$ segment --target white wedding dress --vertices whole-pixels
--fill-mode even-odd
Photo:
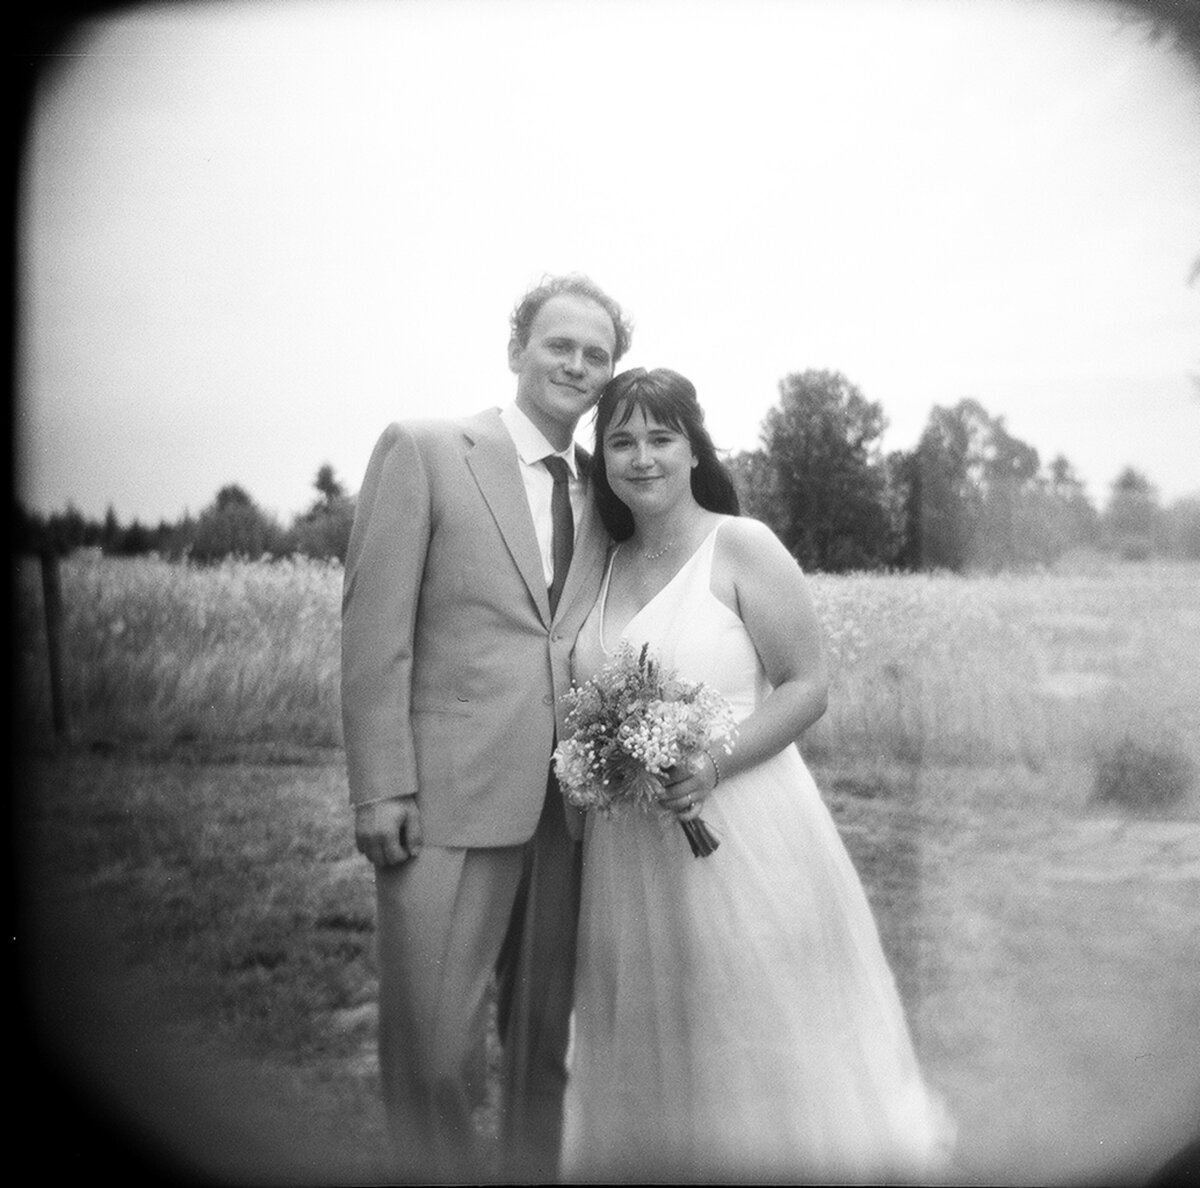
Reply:
[[[703,817],[720,838],[719,848],[708,857],[694,858],[679,823],[632,811],[587,819],[571,1063],[566,1102],[563,1172],[564,1179],[865,1181],[934,1178],[949,1144],[950,1123],[922,1080],[895,984],[865,894],[839,834],[797,749],[791,747],[753,769],[724,780],[704,805]],[[638,646],[647,641],[665,665],[719,689],[743,720],[770,690],[754,646],[740,618],[712,594],[709,581],[719,524],[665,588],[634,617],[620,637]],[[602,637],[611,562],[601,594],[575,645],[575,676],[582,681],[599,669],[620,641]]]

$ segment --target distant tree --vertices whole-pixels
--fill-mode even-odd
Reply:
[[[973,423],[984,410],[972,401],[964,401],[951,410],[935,405],[912,457],[897,464],[893,469],[905,478],[905,526],[903,555],[911,568],[964,570],[969,564],[980,514],[982,497],[977,474],[973,473]]]
[[[16,540],[19,550],[25,552],[53,551],[65,555],[79,548],[103,547],[105,539],[105,522],[87,519],[70,501],[63,510],[46,515],[26,511],[17,501],[15,514]]]
[[[780,404],[768,411],[762,430],[763,448],[773,475],[774,492],[767,504],[779,521],[778,535],[805,568],[827,571],[877,568],[888,564],[896,547],[886,509],[886,480],[878,443],[886,424],[880,405],[865,399],[859,389],[839,372],[811,370],[786,376],[779,384]]]
[[[101,531],[101,548],[107,553],[118,553],[122,551],[124,532],[119,522],[113,506],[109,504],[106,511]]]
[[[319,467],[313,486],[319,491],[325,507],[329,507],[347,495],[344,486],[336,477],[333,468],[330,464],[326,463]]]
[[[1195,0],[1123,0],[1122,5],[1115,10],[1118,19],[1142,24],[1148,38],[1151,42],[1164,42],[1183,56],[1190,58],[1193,66],[1200,66],[1200,7]]]
[[[337,478],[331,465],[325,463],[319,468],[313,485],[319,497],[306,512],[295,519],[290,534],[290,542],[294,550],[312,558],[345,560],[355,509],[355,501],[347,495],[343,484]]]
[[[97,525],[89,525],[83,514],[70,501],[62,512],[52,513],[45,522],[45,538],[44,543],[58,553],[66,554],[78,548],[95,543]]]
[[[135,556],[144,555],[156,550],[158,542],[157,534],[151,528],[144,526],[135,518],[131,525],[122,531],[111,551],[120,556]]]
[[[962,569],[980,567],[995,570],[1034,563],[1040,559],[1036,543],[1036,524],[1042,500],[1038,451],[1008,432],[1002,417],[993,417],[974,399],[963,399],[950,409],[935,405],[913,455],[893,458],[891,470],[904,522],[902,560],[908,567]]]
[[[897,450],[890,453],[884,459],[886,510],[891,525],[894,544],[891,560],[892,568],[914,570],[921,568],[922,545],[922,522],[918,510],[922,497],[921,474],[916,451]]]
[[[1186,560],[1200,560],[1200,495],[1180,499],[1171,504],[1164,513],[1167,548],[1171,556]]]
[[[990,419],[983,442],[982,513],[972,557],[973,564],[993,571],[1029,565],[1039,560],[1035,546],[1036,517],[1040,506],[1039,483],[1040,460],[1037,450],[1009,433],[1001,416]]]
[[[1038,561],[1049,564],[1073,548],[1093,547],[1099,544],[1099,515],[1086,493],[1085,486],[1066,457],[1060,453],[1047,464],[1039,478],[1039,494],[1034,504],[1034,516],[1029,528],[1032,551]]]
[[[185,559],[191,555],[197,531],[197,520],[186,510],[183,516],[177,523],[160,522],[156,535],[156,548],[163,556],[176,561]]]
[[[16,552],[20,554],[38,553],[49,546],[45,517],[37,512],[26,509],[18,499],[13,502],[13,534]]]
[[[1113,482],[1110,497],[1103,518],[1104,537],[1108,545],[1126,559],[1135,560],[1145,559],[1157,551],[1162,543],[1164,525],[1156,489],[1144,474],[1132,467],[1126,467]]]
[[[259,508],[244,489],[235,483],[220,488],[213,502],[201,512],[196,521],[190,545],[190,558],[203,562],[210,562],[232,557],[256,559],[265,555],[278,555],[286,551],[286,542],[283,531],[276,521]]]
[[[218,490],[214,500],[213,507],[216,511],[229,511],[237,509],[250,509],[254,507],[254,503],[250,495],[239,484],[228,484]]]
[[[896,567],[907,570],[917,570],[923,568],[926,549],[924,537],[925,523],[921,511],[923,494],[918,452],[915,448],[910,451],[900,450],[891,452],[886,459],[889,489],[892,505],[899,509],[897,520],[899,527],[898,542],[894,557]]]
[[[762,449],[738,452],[727,459],[726,464],[733,478],[738,495],[740,507],[743,514],[766,523],[778,535],[782,537],[785,523],[785,515],[781,505],[775,470],[766,452]]]

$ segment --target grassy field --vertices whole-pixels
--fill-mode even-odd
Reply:
[[[814,576],[811,581],[829,645],[833,677],[830,711],[805,740],[811,756],[906,763],[1020,763],[1033,768],[1067,759],[1089,759],[1110,740],[1128,736],[1200,760],[1200,611],[1197,607],[1200,565],[1121,566],[1094,558],[1073,572],[987,577],[920,575]],[[272,743],[338,747],[341,741],[338,689],[340,566],[300,561],[186,567],[155,559],[119,560],[80,552],[62,563],[64,692],[74,729],[82,739],[127,743]],[[46,738],[51,727],[44,626],[36,562],[25,558],[19,573],[23,737]]]
[[[1200,571],[1141,567],[994,579],[863,577],[814,579],[835,665],[834,708],[804,744],[873,901],[927,1073],[960,1121],[959,1181],[978,1183],[1124,1183],[1142,1179],[1200,1129],[1200,805],[1193,780],[1173,803],[1145,804],[1136,780],[1106,805],[1093,798],[1111,744],[1142,746],[1151,770],[1186,772],[1200,733]],[[373,904],[369,868],[353,851],[336,722],[337,569],[235,565],[207,571],[79,558],[64,569],[68,686],[76,737],[69,747],[50,740],[36,584],[26,580],[20,789],[19,952],[39,1053],[142,1144],[206,1179],[240,1183],[371,1183],[386,1178],[374,1059]],[[48,1154],[64,1163],[87,1155],[68,1144]]]

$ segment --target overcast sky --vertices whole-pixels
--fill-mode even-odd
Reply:
[[[1200,76],[1183,56],[1092,0],[689,0],[301,0],[228,2],[128,9],[90,25],[38,96],[21,193],[18,392],[20,489],[27,506],[155,522],[197,512],[231,481],[285,521],[310,503],[316,469],[326,461],[356,491],[376,436],[394,418],[466,414],[510,400],[515,382],[506,367],[507,316],[517,296],[544,272],[585,270],[629,309],[637,327],[627,365],[671,366],[695,380],[719,447],[751,449],[783,374],[810,368],[838,369],[886,411],[886,448],[912,448],[932,408],[973,396],[1047,460],[1065,452],[1099,504],[1125,464],[1145,470],[1166,501],[1200,490],[1200,284],[1188,280],[1200,252]]]

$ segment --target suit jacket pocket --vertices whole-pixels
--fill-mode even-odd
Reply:
[[[417,694],[414,698],[412,708],[414,723],[418,717],[423,715],[438,716],[463,717],[470,716],[472,712],[471,702],[465,696],[457,695],[450,697],[442,696],[434,698]]]
[[[436,708],[428,707],[414,708],[412,718],[419,793],[423,800],[452,792],[457,787],[459,767],[458,756],[464,736],[469,732],[470,705],[453,703],[449,705],[439,704]]]

